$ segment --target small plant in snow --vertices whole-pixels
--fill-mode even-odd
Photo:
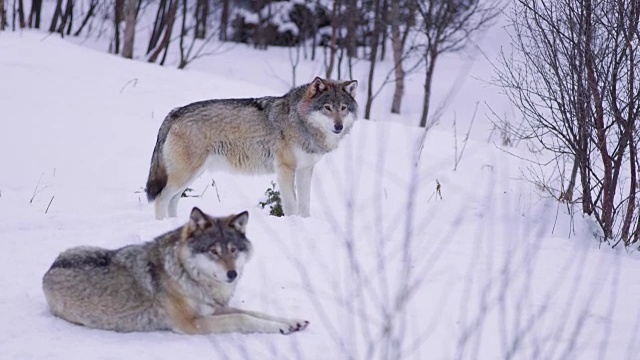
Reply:
[[[182,198],[191,197],[198,197],[198,195],[192,195],[192,194],[194,191],[194,189],[190,188],[186,188],[181,195]]]
[[[278,217],[284,216],[284,212],[283,212],[281,200],[280,193],[276,188],[276,184],[273,182],[271,182],[271,186],[265,191],[266,199],[267,200],[259,202],[260,207],[263,209],[269,205],[269,214]]]

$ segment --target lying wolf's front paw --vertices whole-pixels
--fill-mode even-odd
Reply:
[[[291,320],[286,323],[285,322],[284,327],[280,329],[280,333],[285,335],[290,334],[294,332],[300,331],[304,329],[309,325],[309,321],[305,320]]]

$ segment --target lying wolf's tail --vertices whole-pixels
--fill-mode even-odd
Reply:
[[[161,192],[167,184],[168,178],[167,171],[163,157],[163,148],[170,128],[172,115],[171,112],[162,124],[159,130],[156,144],[152,156],[150,169],[146,187],[147,198],[149,202],[153,201]]]

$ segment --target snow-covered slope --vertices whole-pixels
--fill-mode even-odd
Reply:
[[[640,350],[636,335],[640,327],[640,260],[637,255],[599,247],[591,235],[590,222],[577,216],[573,223],[554,202],[541,199],[530,184],[517,180],[522,163],[491,143],[470,141],[455,172],[454,134],[440,126],[423,137],[422,130],[396,123],[360,121],[338,150],[324,158],[314,171],[311,218],[273,218],[256,205],[275,176],[241,177],[224,174],[206,174],[192,186],[200,197],[183,199],[177,219],[157,221],[142,192],[158,127],[170,108],[206,98],[281,95],[282,85],[269,86],[274,75],[256,72],[250,77],[234,75],[250,67],[245,48],[224,54],[224,62],[236,70],[225,75],[175,70],[118,58],[37,34],[3,33],[0,37],[0,305],[0,351],[2,359],[165,359],[180,358],[238,359],[449,358],[638,359]],[[288,336],[252,335],[185,336],[167,332],[121,334],[83,328],[51,316],[41,290],[41,278],[59,252],[80,244],[112,248],[145,241],[182,224],[194,204],[216,216],[249,209],[248,235],[257,251],[245,271],[232,305],[311,321],[308,330]],[[260,53],[268,62],[277,63],[281,52]],[[440,182],[442,198],[434,191]]]

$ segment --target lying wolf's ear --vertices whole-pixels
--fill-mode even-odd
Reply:
[[[355,80],[349,80],[351,81],[347,81],[342,84],[343,89],[353,98],[355,99],[358,82]]]
[[[308,98],[312,98],[323,92],[327,90],[328,86],[324,80],[319,77],[316,77],[310,85],[307,91]]]
[[[248,213],[249,212],[245,211],[235,216],[231,216],[228,221],[228,225],[233,228],[242,233],[245,234],[246,229],[246,225],[248,221]]]
[[[194,207],[191,212],[190,216],[189,225],[191,232],[198,230],[204,230],[211,226],[211,222],[206,214],[204,214],[198,207]]]

